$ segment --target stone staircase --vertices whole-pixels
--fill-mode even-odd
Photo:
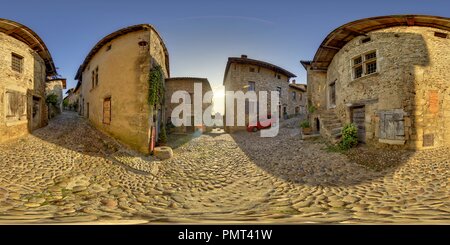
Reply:
[[[320,113],[320,117],[319,115],[321,126],[321,135],[334,144],[339,142],[341,138],[342,134],[341,132],[343,127],[343,125],[339,118],[337,116],[334,110],[328,110]]]

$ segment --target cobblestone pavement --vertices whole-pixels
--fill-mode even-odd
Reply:
[[[349,161],[345,155],[324,151],[325,145],[317,141],[300,141],[298,128],[283,127],[278,138],[260,138],[257,133],[242,132],[232,135],[215,132],[198,137],[176,149],[174,158],[166,161],[156,161],[150,157],[145,157],[123,148],[113,140],[92,129],[85,120],[72,113],[65,113],[55,119],[46,127],[25,138],[0,146],[0,223],[67,223],[80,222],[109,223],[163,223],[167,222],[188,223],[251,223],[256,222],[273,223],[450,223],[450,176],[449,171],[450,151],[446,149],[424,151],[408,155],[400,166],[380,172],[375,172]]]

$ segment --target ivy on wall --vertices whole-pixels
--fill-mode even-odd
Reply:
[[[164,80],[162,67],[159,65],[152,67],[149,74],[149,86],[148,103],[152,106],[163,103],[164,93]]]

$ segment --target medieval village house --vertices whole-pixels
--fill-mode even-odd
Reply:
[[[192,126],[171,127],[174,132],[189,133],[195,132],[196,129],[200,129],[203,133],[207,128],[204,126],[194,126],[194,86],[196,83],[201,84],[202,92],[201,96],[202,100],[207,92],[212,91],[209,81],[205,78],[185,77],[173,77],[165,80],[165,95],[166,117],[168,125],[171,125],[171,117],[173,109],[179,105],[179,103],[171,103],[171,99],[174,92],[179,91],[184,91],[188,93],[185,95],[190,97],[191,105],[191,115],[187,115],[185,116],[191,117]],[[203,117],[203,114],[208,107],[211,106],[211,103],[202,103],[202,109],[201,114]],[[183,115],[179,117],[182,118],[186,115]]]
[[[307,86],[304,84],[296,84],[294,79],[294,81],[293,82],[289,84],[289,90],[288,90],[290,98],[289,99],[290,107],[289,105],[288,114],[291,116],[299,116],[306,117],[307,111],[307,98],[306,91]]]
[[[50,118],[52,118],[61,113],[62,113],[63,109],[63,90],[66,89],[66,79],[62,78],[53,78],[46,81],[46,89],[45,95],[46,93],[46,98],[49,98],[49,96],[55,96],[56,101],[51,101],[55,103],[53,104],[48,102],[47,100],[48,107],[49,113],[48,111],[49,117]]]
[[[16,22],[4,19],[0,19],[0,63],[0,143],[26,135],[36,129],[47,125],[48,119],[48,111],[46,103],[46,81],[57,75],[56,69],[49,51],[40,37],[33,31],[27,27]]]
[[[106,36],[95,45],[89,53],[80,67],[75,78],[78,82],[81,90],[79,99],[80,103],[79,111],[85,117],[98,129],[114,137],[133,148],[144,153],[149,153],[158,139],[159,130],[164,124],[164,108],[162,99],[152,105],[149,101],[150,85],[150,74],[152,69],[160,67],[162,84],[156,84],[163,87],[164,79],[169,77],[169,57],[167,49],[160,35],[151,25],[143,24],[121,29]],[[164,96],[158,93],[159,98]]]
[[[448,58],[450,53],[450,19],[436,16],[410,15],[397,15],[363,19],[348,23],[331,32],[322,43],[317,51],[313,60],[301,62],[307,71],[308,95],[309,104],[317,109],[311,118],[311,123],[320,129],[320,134],[331,140],[338,136],[343,124],[353,122],[358,126],[359,140],[372,146],[417,149],[429,148],[450,145],[450,82],[450,63]]]
[[[270,91],[278,91],[280,97],[279,112],[282,121],[288,113],[288,109],[290,102],[288,92],[290,79],[296,77],[294,74],[278,66],[262,61],[250,59],[245,55],[240,56],[242,57],[229,57],[224,74],[224,81],[225,91],[240,91],[245,92],[250,91],[254,91],[258,94],[261,91],[268,91],[268,112],[270,112]],[[235,113],[235,122],[234,126],[225,126],[225,130],[228,132],[232,132],[245,129],[245,126],[236,126],[237,117]],[[255,101],[246,100],[246,126],[248,123],[249,108],[253,108],[252,103],[258,103]],[[235,101],[234,110],[236,112],[237,108],[237,104]],[[229,113],[225,107],[225,118],[227,113]]]

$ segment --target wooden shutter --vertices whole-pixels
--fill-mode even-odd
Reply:
[[[109,125],[111,122],[111,98],[105,98],[103,104],[103,123]]]

